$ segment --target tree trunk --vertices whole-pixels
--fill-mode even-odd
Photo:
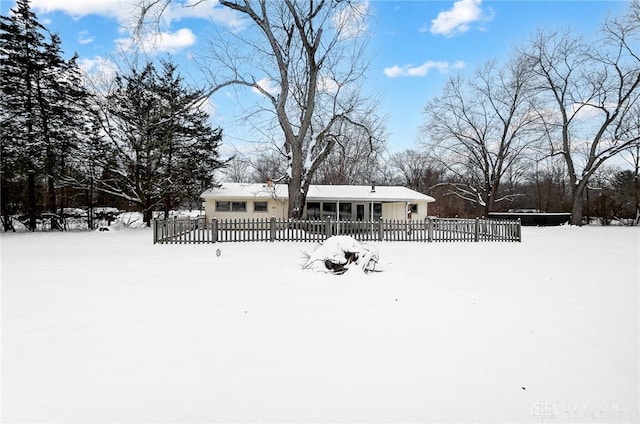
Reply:
[[[153,212],[150,208],[148,209],[144,209],[143,212],[143,220],[146,226],[147,227],[151,227],[151,223]]]
[[[48,204],[49,202],[48,208],[49,212],[54,215],[56,214],[56,205],[57,201],[55,189],[55,182],[53,177],[50,174],[47,179],[48,191]],[[55,217],[51,217],[51,230],[62,230],[58,221]]]
[[[584,188],[579,186],[574,189],[573,198],[572,211],[571,220],[571,224],[573,225],[582,226],[583,208],[583,202]]]
[[[28,176],[28,193],[29,215],[29,227],[30,231],[35,231],[37,226],[36,209],[36,195],[35,178],[35,174],[33,171],[29,171]]]

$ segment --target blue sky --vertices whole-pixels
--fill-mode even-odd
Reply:
[[[379,95],[381,102],[379,112],[387,117],[388,149],[393,152],[416,147],[416,138],[423,118],[422,111],[428,100],[439,94],[447,78],[454,72],[471,72],[488,60],[504,60],[515,45],[525,42],[537,29],[560,30],[570,28],[586,37],[594,36],[608,14],[619,15],[627,8],[627,1],[498,1],[476,0],[441,1],[391,1],[371,0],[365,3],[371,17],[369,25],[370,39],[368,47],[371,64],[364,84],[367,91]],[[31,4],[39,19],[49,30],[60,34],[66,55],[78,52],[83,67],[93,72],[119,60],[118,51],[126,50],[131,38],[127,28],[132,15],[131,4],[134,0],[32,0]],[[170,55],[179,66],[179,70],[190,82],[202,86],[205,82],[192,64],[199,51],[205,48],[208,32],[213,28],[242,30],[242,25],[233,14],[217,5],[217,0],[206,0],[195,7],[175,7],[166,11],[162,37],[149,44],[148,54],[162,58]],[[241,110],[230,91],[212,97],[212,121],[223,128],[225,135],[224,144],[241,148],[249,137],[243,130],[237,113]],[[1,13],[5,16],[14,4],[14,0],[0,0]],[[196,3],[198,0],[180,0],[184,3]]]

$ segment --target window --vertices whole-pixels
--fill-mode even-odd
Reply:
[[[307,205],[307,218],[310,219],[320,219],[320,203],[318,202],[308,202]]]
[[[336,203],[323,203],[322,206],[322,217],[325,218],[329,217],[330,218],[335,218],[337,210]]]
[[[382,216],[382,203],[374,203],[373,206],[373,215],[372,217],[374,221],[378,221]]]
[[[246,212],[246,202],[238,202],[220,201],[216,201],[216,212],[227,212],[231,211],[236,212]]]
[[[246,207],[246,202],[231,202],[231,210],[235,212],[246,212],[247,208]]]
[[[268,202],[264,201],[254,201],[254,212],[268,212]]]
[[[409,207],[409,211],[412,213],[418,213],[418,205],[416,204],[410,204]]]
[[[339,216],[340,220],[351,220],[352,218],[352,204],[350,203],[341,203],[339,206]]]

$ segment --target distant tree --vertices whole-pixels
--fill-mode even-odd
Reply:
[[[250,182],[251,176],[251,161],[247,158],[241,155],[237,155],[231,158],[230,158],[223,172],[223,177],[226,182],[242,183],[246,183]]]
[[[572,224],[580,225],[582,220],[585,190],[592,175],[609,160],[640,140],[637,117],[640,113],[640,24],[638,20],[640,5],[639,0],[632,0],[629,4],[629,11],[624,16],[607,19],[603,27],[601,39],[596,43],[588,43],[568,32],[560,33],[539,32],[522,51],[534,73],[536,86],[546,95],[546,101],[539,102],[539,115],[544,118],[548,129],[552,133],[551,154],[558,155],[564,159],[571,189],[572,205]]]
[[[317,184],[325,184],[368,185],[376,182],[376,177],[379,173],[381,157],[385,147],[381,139],[372,139],[367,132],[359,128],[350,128],[345,131],[345,139],[338,140],[335,147],[318,167],[313,182]],[[381,129],[375,132],[382,134]]]
[[[251,177],[251,182],[262,183],[271,180],[277,183],[286,183],[287,175],[287,169],[288,163],[286,155],[283,151],[275,150],[268,150],[258,153],[251,161],[253,171]]]
[[[612,185],[614,200],[616,203],[617,207],[613,214],[615,218],[628,219],[636,225],[640,224],[640,184],[637,173],[631,170],[624,170],[615,174]]]
[[[631,167],[631,173],[633,176],[633,182],[634,189],[633,204],[635,205],[634,222],[635,225],[640,225],[640,142],[632,146],[626,151],[622,153],[622,157]],[[638,121],[640,121],[640,114],[638,117]],[[638,128],[640,128],[639,124]]]
[[[529,203],[524,206],[526,208],[533,208],[543,212],[567,212],[567,199],[568,183],[566,179],[566,169],[563,161],[554,156],[543,155],[543,157],[536,159],[532,157],[532,166],[525,178],[526,182],[530,188],[529,193]]]
[[[153,209],[162,208],[166,216],[171,208],[190,198],[196,197],[213,183],[214,172],[225,164],[219,159],[219,148],[222,137],[221,129],[212,129],[208,122],[208,114],[198,107],[202,97],[202,91],[186,87],[182,78],[177,74],[175,65],[169,62],[162,62],[162,69],[159,73],[153,64],[149,63],[140,71],[134,70],[128,75],[120,75],[116,78],[113,90],[107,95],[102,115],[101,122],[108,141],[109,152],[103,159],[101,166],[104,170],[96,189],[124,199],[136,205],[142,210],[145,224],[150,225]]]
[[[393,170],[395,183],[402,185],[422,193],[428,194],[432,188],[443,182],[444,171],[441,166],[431,158],[424,152],[409,149],[391,155],[389,161]]]
[[[490,62],[477,70],[473,76],[467,79],[460,75],[452,76],[447,82],[442,95],[428,102],[424,110],[425,116],[423,145],[433,162],[446,169],[451,178],[447,182],[450,188],[449,193],[481,207],[485,216],[494,209],[494,205],[512,197],[513,193],[503,190],[501,185],[505,176],[519,166],[524,156],[540,141],[539,120],[530,110],[535,93],[531,84],[531,71],[527,63],[517,57],[510,60],[501,68],[494,62]]]

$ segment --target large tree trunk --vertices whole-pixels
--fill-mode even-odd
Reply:
[[[581,226],[582,224],[583,210],[583,206],[584,186],[578,186],[574,189],[573,198],[572,211],[571,220],[571,224],[574,225]]]

